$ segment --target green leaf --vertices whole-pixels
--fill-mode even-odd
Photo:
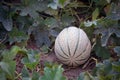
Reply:
[[[30,63],[29,59],[27,58],[29,57],[25,57],[21,59],[21,61],[23,64],[28,63]]]
[[[34,71],[32,74],[32,80],[38,80],[40,78],[40,74],[38,72]]]
[[[106,46],[107,43],[110,36],[114,33],[115,33],[117,37],[120,37],[120,32],[119,28],[113,28],[115,27],[111,28],[100,28],[94,31],[96,32],[93,33],[98,34],[102,34],[101,38],[101,42],[102,46]]]
[[[102,1],[104,0],[91,0],[96,3],[94,4],[97,6],[103,7],[108,4],[107,0]]]
[[[10,73],[9,78],[13,80],[15,79],[15,74],[16,66],[16,62],[14,61],[10,61],[9,64],[9,68],[8,68]]]
[[[49,4],[48,3],[48,7],[49,7],[56,10],[57,8],[57,4],[53,2]]]
[[[105,0],[109,3],[112,1],[110,0]]]
[[[57,5],[59,8],[63,8],[68,4],[70,3],[70,0],[54,0],[54,1]]]
[[[39,30],[39,29],[35,31],[34,32],[34,36],[36,41],[36,45],[39,47],[43,46],[44,45],[48,46],[48,48],[51,44],[49,37],[49,35],[48,31],[44,30]]]
[[[58,25],[58,21],[54,18],[47,18],[44,23],[45,23],[48,27],[53,28],[60,26]]]
[[[18,52],[22,53],[26,53],[26,50],[23,48],[22,50],[21,48],[17,46],[13,46],[10,50],[4,50],[2,53],[3,57],[2,61],[10,63],[8,62],[11,61],[15,58],[15,57]]]
[[[15,55],[20,51],[22,51],[22,49],[19,47],[18,46],[14,46],[11,48],[10,53],[11,53]],[[24,50],[23,50],[24,51]]]
[[[63,69],[61,66],[60,64],[60,66],[54,65],[53,64],[52,68],[48,67],[45,67],[44,70],[44,77],[43,75],[42,80],[66,80],[66,78],[62,75]]]
[[[0,25],[0,43],[4,43],[7,39],[7,32],[1,24]],[[3,37],[3,35],[4,35],[4,36]]]
[[[117,56],[120,56],[120,46],[116,46],[114,49],[115,53],[117,53]]]
[[[72,16],[67,15],[69,14],[63,14],[61,18],[62,23],[64,26],[68,26],[72,24],[71,23],[75,21],[75,18]]]
[[[31,63],[25,63],[24,65],[31,70],[35,69],[38,63],[39,62],[33,62]]]
[[[33,80],[29,77],[23,77],[22,80]]]
[[[10,74],[9,69],[8,71],[9,65],[8,64],[4,62],[0,62],[0,66],[2,70],[9,74]]]
[[[100,63],[96,64],[96,68],[94,69],[96,69],[95,73],[95,77],[99,78],[96,80],[113,80],[112,77],[113,79],[114,75],[112,71],[112,65],[110,60],[104,60],[103,63]]]
[[[92,27],[90,26],[94,25],[96,26],[97,24],[97,20],[91,21],[87,20],[89,21],[84,22],[85,27]]]
[[[5,73],[1,72],[0,73],[0,80],[6,80]]]
[[[13,27],[13,24],[12,17],[8,15],[10,14],[9,9],[7,12],[7,9],[4,9],[3,6],[0,5],[0,23],[1,21],[4,27],[7,31],[11,31]],[[7,6],[7,8],[8,8],[8,7]]]
[[[46,10],[47,8],[47,6],[49,2],[49,0],[38,0],[40,1],[36,0],[32,1],[28,0],[29,1],[26,6],[22,6],[21,8],[21,6],[17,9],[22,11],[21,12],[20,15],[25,16],[27,16],[29,14],[32,18],[36,19],[39,18],[39,15],[37,11],[41,12]]]
[[[10,44],[15,43],[13,42],[18,42],[18,43],[22,41],[23,40],[28,40],[28,36],[24,31],[20,30],[19,30],[15,27],[11,30],[13,31],[10,31],[8,35],[9,35],[9,40]]]
[[[112,69],[112,65],[110,61],[111,60],[105,60],[103,61],[105,74],[109,74],[110,73]]]
[[[81,72],[77,80],[96,80],[94,78],[90,73],[86,72],[82,72],[82,74]]]
[[[110,54],[108,50],[104,47],[103,48],[98,40],[97,43],[94,48],[95,52],[97,56],[102,58],[105,59],[109,58],[110,56]]]
[[[99,15],[99,9],[97,7],[92,14],[92,20],[96,20]]]
[[[109,13],[107,16],[108,19],[116,20],[120,20],[120,14],[119,16],[120,12],[120,7],[119,9],[120,5],[116,5],[115,3],[112,3],[111,6]]]
[[[6,75],[6,78],[8,78],[12,80],[16,79],[15,78],[15,73],[16,65],[15,61],[9,61],[9,63],[1,62],[0,61],[0,65],[4,73],[5,71]]]
[[[26,16],[18,16],[16,19],[16,24],[18,25],[18,29],[24,31],[24,32],[28,32],[29,29],[33,22],[33,21],[30,17]]]
[[[113,63],[112,64],[113,70],[117,71],[115,72],[120,72],[120,62],[115,62]]]
[[[30,77],[29,72],[25,66],[24,66],[21,73],[22,73],[22,77],[25,78],[26,77]]]
[[[39,61],[40,58],[39,51],[31,49],[27,51],[29,52],[28,53],[27,56],[29,60],[29,62],[34,62]]]
[[[87,74],[86,76],[84,72],[80,74],[77,80],[90,80],[89,76]]]
[[[29,72],[26,67],[23,67],[22,72],[22,80],[38,80],[40,78],[40,74],[38,72],[34,71],[30,74],[33,74],[30,76]]]
[[[50,35],[52,35],[53,37],[57,37],[59,33],[59,31],[52,29],[50,29],[50,33],[49,31]]]
[[[44,45],[45,46],[43,46],[39,49],[41,49],[41,52],[46,53],[48,53],[49,48],[48,47]]]
[[[57,16],[58,16],[59,11],[57,10],[53,10],[55,9],[47,8],[49,9],[45,10],[45,13],[50,15]]]
[[[2,21],[2,23],[4,27],[7,31],[11,31],[13,27],[13,23],[12,18],[7,18],[9,19],[4,19],[6,20]]]
[[[63,4],[68,0],[59,0],[59,4],[65,5]]]
[[[28,50],[27,55],[27,56],[22,59],[22,63],[28,68],[31,70],[34,70],[39,62],[40,57],[37,51],[33,50]]]
[[[22,63],[28,68],[31,70],[35,69],[36,67],[39,62],[40,61],[36,61],[36,59],[32,58],[30,58],[26,57],[22,59]],[[34,61],[31,61],[32,60]]]

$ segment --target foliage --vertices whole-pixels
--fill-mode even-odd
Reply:
[[[62,76],[62,72],[64,71],[61,65],[59,65],[53,64],[52,66],[48,66],[46,65],[43,71],[45,75],[41,75],[35,70],[39,63],[40,54],[32,49],[27,49],[28,46],[29,48],[29,41],[33,41],[37,47],[41,53],[48,53],[53,47],[54,42],[56,37],[60,31],[64,28],[73,25],[71,26],[76,26],[82,28],[87,34],[93,45],[93,47],[92,54],[96,55],[98,60],[101,62],[96,63],[96,67],[90,72],[89,71],[81,73],[79,77],[78,76],[78,80],[118,80],[120,79],[119,74],[120,76],[120,39],[120,0],[13,0],[15,1],[9,0],[1,0],[0,3],[0,80],[14,80],[18,78],[19,76],[24,80],[47,80],[48,76],[50,80],[61,80],[61,79],[65,80],[65,76]],[[17,75],[15,74],[16,68],[16,63],[14,59],[15,57],[18,53],[22,53],[24,56],[21,60],[24,66],[21,73]],[[10,49],[6,49],[9,48],[14,45],[16,45]]]
[[[51,64],[53,65],[49,64],[52,66],[46,66],[44,69],[44,76],[41,76],[36,70],[37,65],[39,64],[40,54],[37,53],[39,52],[32,50],[28,50],[24,48],[16,47],[18,46],[14,46],[9,50],[7,50],[3,51],[2,56],[2,58],[0,62],[0,75],[1,73],[0,79],[3,80],[7,80],[7,79],[11,80],[15,80],[19,77],[21,77],[22,80],[30,80],[28,79],[33,80],[59,80],[63,79],[61,80],[66,80],[66,78],[62,75],[63,69],[61,66],[62,65]],[[21,73],[20,73],[21,75],[18,74],[17,77],[15,73],[16,71],[16,61],[13,60],[17,54],[23,54],[24,56],[21,61],[22,61],[22,62],[24,66],[22,69]],[[30,71],[31,69],[31,73]],[[32,73],[32,77],[31,75]]]
[[[64,71],[61,65],[57,66],[59,65],[55,65],[53,66],[49,65],[49,66],[44,68],[44,76],[40,79],[45,80],[66,80],[66,79],[62,74],[63,70]],[[53,65],[53,64],[52,63],[52,65]]]
[[[120,78],[119,74],[120,76],[120,62],[114,62],[110,60],[104,60],[103,63],[100,63],[96,64],[96,68],[94,69],[92,74],[94,75],[91,75],[91,74],[87,72],[81,73],[78,79],[79,80],[119,80]]]
[[[24,53],[27,51],[24,49],[22,49],[16,46],[15,46],[10,49],[12,50],[4,50],[2,53],[2,58],[1,56],[2,59],[0,61],[0,67],[1,65],[0,70],[0,74],[4,76],[2,76],[0,77],[1,79],[6,80],[6,79],[15,80],[15,72],[16,66],[16,62],[12,60],[15,58],[16,54],[20,52]]]
[[[98,63],[96,63],[96,67],[91,71],[93,72],[84,72],[79,75],[78,80],[118,80],[120,79],[119,74],[120,76],[119,68],[120,70],[120,61],[119,61],[120,59],[119,54],[120,50],[119,45],[120,47],[119,41],[117,42],[116,40],[120,40],[120,33],[119,22],[120,18],[118,14],[120,14],[119,12],[120,8],[119,10],[120,5],[118,4],[112,3],[110,4],[108,4],[106,8],[107,8],[106,15],[106,17],[97,19],[96,14],[98,17],[98,12],[96,9],[93,13],[94,15],[92,15],[92,19],[94,20],[96,17],[96,22],[95,22],[96,24],[95,25],[91,25],[91,23],[84,23],[84,25],[88,24],[87,28],[88,27],[92,27],[91,26],[95,28],[95,31],[94,32],[96,41],[95,44],[94,49],[93,49],[98,57],[102,58],[102,61]],[[115,58],[118,60],[114,60],[116,59],[111,55],[110,50],[114,50],[114,55],[117,55],[118,58]],[[117,2],[119,3],[119,1]],[[95,15],[95,18],[94,17]]]

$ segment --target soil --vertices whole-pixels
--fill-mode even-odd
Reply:
[[[95,65],[95,61],[94,60],[90,60],[89,58],[88,62],[89,61],[87,65],[85,64],[82,65],[77,67],[70,67],[66,65],[63,64],[62,66],[64,69],[63,75],[67,77],[68,80],[76,80],[80,73],[84,71],[90,71]],[[62,64],[57,58],[55,55],[55,54],[53,51],[47,54],[41,54],[40,61],[40,65],[41,65],[39,70],[42,69],[40,72],[42,75],[43,73],[43,68],[45,67],[44,63],[45,65],[45,62],[50,62],[55,63]],[[16,69],[16,73],[17,75],[21,73],[23,66],[22,62],[21,64],[21,58],[22,60],[23,56],[22,54],[17,54],[15,60],[17,62]],[[20,76],[18,79],[19,80],[21,80]],[[36,71],[38,68],[37,66]],[[84,70],[83,68],[84,66]]]
[[[91,68],[92,70],[95,66],[95,60],[92,59],[92,57],[96,57],[95,58],[97,57],[95,55],[91,55],[89,59],[87,60],[89,61],[84,62],[86,63],[77,67],[70,67],[61,63],[57,58],[55,55],[54,51],[50,51],[52,52],[41,54],[40,55],[40,63],[36,68],[36,70],[40,72],[42,76],[43,74],[43,70],[45,66],[45,62],[50,62],[60,64],[62,64],[62,66],[64,69],[63,75],[66,76],[67,80],[76,80],[80,73],[84,71],[91,71]],[[23,63],[22,65],[21,60],[24,56],[21,54],[17,54],[15,60],[17,64],[16,67],[16,73],[17,75],[21,73],[23,67]],[[40,49],[36,47],[34,43],[30,41],[31,42],[27,44],[29,44],[27,48],[38,49]],[[18,80],[22,80],[19,76],[18,79]]]

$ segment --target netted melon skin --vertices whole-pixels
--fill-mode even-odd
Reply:
[[[71,27],[66,28],[61,31],[57,37],[55,41],[55,47],[54,51],[55,49],[55,54],[60,61],[64,64],[70,66],[78,66],[86,62],[88,59],[90,55],[91,49],[91,45],[90,41],[87,36],[86,34],[82,29],[74,27],[75,26],[71,26]]]

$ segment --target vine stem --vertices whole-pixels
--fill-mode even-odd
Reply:
[[[0,44],[4,42],[6,40],[7,36],[7,34],[6,34],[3,40],[0,41]]]
[[[14,72],[18,75],[14,78],[17,79],[19,78],[22,79],[21,75],[23,74],[17,72],[17,71]]]
[[[92,57],[90,58],[89,59],[83,66],[82,69],[85,69],[89,64],[90,60],[94,60],[95,61],[95,65],[98,64],[98,60],[96,58]]]

